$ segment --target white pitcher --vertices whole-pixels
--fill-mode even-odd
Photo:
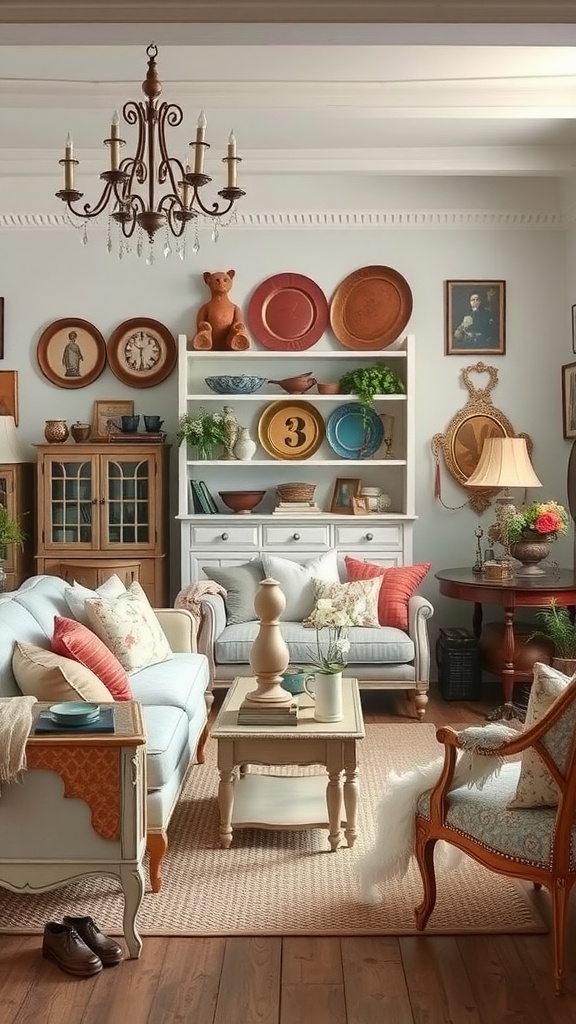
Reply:
[[[319,722],[337,722],[343,719],[342,671],[330,674],[318,672],[307,677],[304,682],[306,692],[314,699],[314,719]],[[313,677],[314,685],[312,690],[308,684]]]

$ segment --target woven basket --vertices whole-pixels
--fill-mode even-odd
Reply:
[[[314,496],[316,485],[307,483],[298,482],[294,483],[288,483],[277,485],[277,492],[280,498],[284,501],[311,501]]]

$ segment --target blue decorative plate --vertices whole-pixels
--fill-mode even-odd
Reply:
[[[380,419],[373,409],[367,409],[357,402],[339,406],[330,416],[326,425],[326,436],[330,446],[336,454],[346,459],[367,459],[373,456],[383,442],[384,434],[384,429]]]

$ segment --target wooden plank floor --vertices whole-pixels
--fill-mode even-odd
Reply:
[[[575,903],[571,915],[571,954],[566,995],[556,998],[551,976],[551,935],[525,936],[392,937],[180,938],[145,938],[141,960],[126,961],[92,979],[74,979],[40,957],[41,936],[0,936],[0,1024],[220,1024],[472,1024],[576,1024]],[[401,694],[373,693],[363,696],[366,722],[411,721],[411,713]],[[481,721],[490,704],[461,704],[431,699],[425,720],[437,724]],[[549,897],[540,893],[545,916]]]

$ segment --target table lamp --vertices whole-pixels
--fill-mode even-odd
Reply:
[[[509,492],[510,487],[524,488],[542,486],[532,467],[525,439],[520,437],[488,437],[484,442],[478,464],[466,482],[466,486],[504,489],[504,493],[496,499],[496,525],[497,529],[506,517],[515,511],[516,506]]]

